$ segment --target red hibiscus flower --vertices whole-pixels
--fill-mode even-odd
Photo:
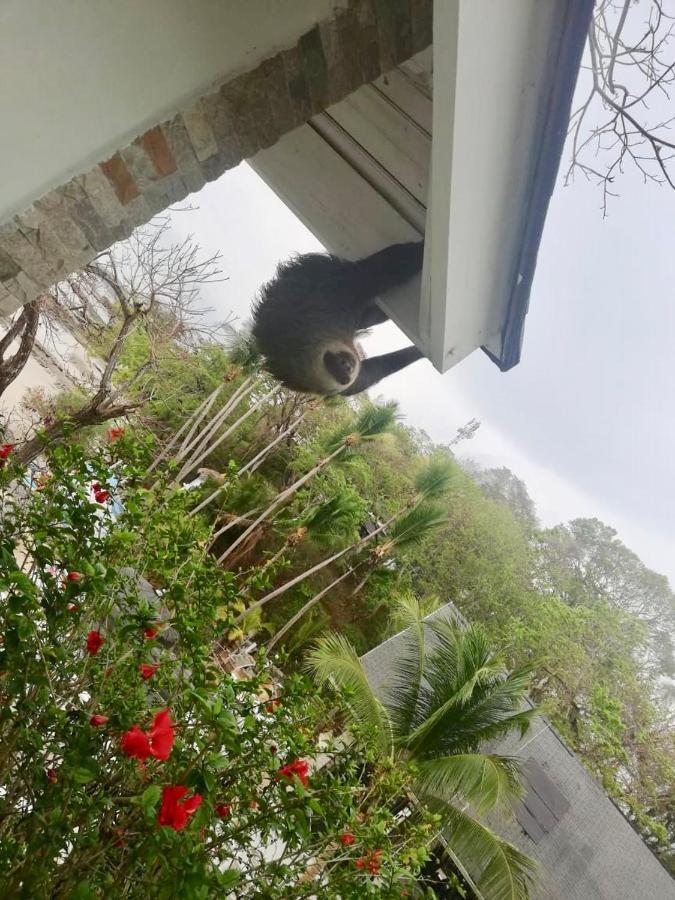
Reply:
[[[77,582],[81,580],[83,576],[82,574],[76,571],[69,571],[66,577],[67,581],[72,582]]]
[[[0,460],[4,461],[7,460],[13,450],[15,445],[8,443],[0,445]]]
[[[355,863],[356,867],[360,869],[368,868],[369,875],[378,876],[380,873],[380,858],[382,854],[382,850],[375,850],[367,857],[362,857],[356,860]]]
[[[50,783],[56,783],[58,779],[57,773],[54,768],[50,768],[46,770],[46,777]]]
[[[352,845],[355,841],[354,835],[348,832],[344,832],[340,837],[340,841],[343,846],[348,846]]]
[[[148,736],[142,731],[138,725],[135,725],[123,734],[121,740],[121,748],[123,753],[132,758],[136,758],[143,763],[151,754],[151,750]]]
[[[94,493],[94,499],[99,503],[103,503],[107,501],[110,497],[110,493],[106,490],[99,490]]]
[[[278,771],[278,775],[292,780],[296,775],[305,787],[308,785],[308,778],[309,764],[307,761],[298,759],[282,767]]]
[[[162,802],[157,818],[158,823],[162,826],[171,828],[176,831],[182,830],[188,823],[189,818],[199,807],[202,801],[201,795],[195,793],[190,797],[183,799],[188,792],[188,788],[178,785],[164,786],[162,793]]]
[[[88,653],[93,656],[97,655],[104,643],[104,640],[99,631],[93,630],[88,633],[86,643]]]
[[[153,725],[149,733],[143,732],[137,724],[123,734],[121,741],[121,750],[127,756],[144,761],[150,756],[162,761],[168,760],[174,741],[174,727],[170,717],[170,709],[165,709],[157,714],[154,718]]]
[[[143,633],[146,639],[152,639],[156,637],[158,630],[155,626],[150,626],[144,629]]]
[[[159,664],[151,664],[143,663],[139,665],[139,671],[143,680],[147,680],[151,678],[156,672],[159,668]]]
[[[220,804],[215,807],[215,811],[218,816],[222,818],[229,817],[231,810],[231,806],[228,804]]]
[[[170,717],[170,709],[165,709],[156,715],[153,723],[153,727],[150,732],[150,743],[152,755],[159,760],[165,760],[169,757],[174,741],[174,727]]]
[[[118,439],[123,436],[125,432],[125,428],[121,427],[113,427],[108,430],[107,435],[109,441],[114,441]]]
[[[104,725],[109,721],[109,717],[99,714],[95,714],[90,717],[89,723],[94,727],[98,727]]]

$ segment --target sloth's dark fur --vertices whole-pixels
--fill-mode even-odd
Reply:
[[[386,320],[387,316],[375,303],[376,298],[391,288],[407,281],[421,269],[424,243],[410,243],[390,246],[364,259],[355,262],[324,254],[308,254],[295,257],[279,265],[275,277],[262,288],[255,302],[253,312],[253,337],[269,371],[291,389],[309,393],[357,393],[394,371],[420,358],[422,354],[414,347],[362,361],[353,341],[359,332]],[[343,373],[341,365],[354,375],[337,380]]]

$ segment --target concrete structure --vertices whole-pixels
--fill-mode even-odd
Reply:
[[[380,299],[390,315],[442,373],[481,345],[502,370],[517,364],[537,250],[565,136],[570,105],[593,0],[241,0],[225,3],[214,0],[78,0],[44,5],[37,0],[7,0],[0,8],[0,51],[6,76],[0,83],[0,313],[10,312],[170,205],[246,158],[331,250],[359,257],[391,242],[425,234],[427,253],[421,281]]]
[[[276,140],[329,105],[431,43],[432,0],[251,0],[223,3],[218,0],[130,0],[78,0],[46,5],[36,0],[8,0],[0,6],[0,54],[5,75],[0,81],[0,118],[3,136],[0,146],[0,314],[12,311],[66,274],[82,267],[98,252],[130,234],[132,229]]]
[[[520,359],[524,322],[541,233],[566,134],[573,91],[593,2],[558,0],[439,0],[434,4],[433,45],[321,113],[252,159],[253,167],[331,251],[353,258],[394,242],[426,238],[425,268],[418,282],[390,293],[380,301],[400,328],[421,349],[438,371],[443,373],[481,346],[503,371],[513,367]]]
[[[537,716],[524,738],[514,735],[499,744],[498,752],[519,757],[523,761],[526,789],[524,801],[515,808],[516,822],[491,822],[492,827],[540,864],[532,900],[675,900],[675,882],[599,785],[546,719]],[[392,662],[400,651],[402,635],[397,635],[365,654],[362,659],[369,681],[378,695],[384,697],[391,677]],[[453,604],[447,604],[428,618],[458,619],[458,614]]]

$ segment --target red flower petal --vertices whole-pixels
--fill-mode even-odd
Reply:
[[[124,754],[130,757],[145,761],[151,754],[150,742],[147,735],[140,729],[138,725],[135,725],[121,736],[121,749]]]
[[[278,775],[288,778],[291,780],[296,776],[297,776],[305,788],[308,784],[308,779],[309,763],[304,760],[296,760],[282,767],[278,771]]]
[[[113,427],[108,430],[107,435],[109,441],[114,441],[121,437],[125,433],[125,429],[122,427]]]
[[[77,582],[81,580],[83,576],[80,572],[72,571],[66,575],[68,582]]]
[[[143,663],[139,665],[139,671],[143,680],[147,680],[153,676],[159,668],[159,664],[151,664]]]
[[[107,501],[110,497],[110,493],[106,490],[97,490],[94,494],[95,501],[99,503],[103,503]]]
[[[93,656],[97,655],[104,643],[104,640],[98,630],[93,630],[88,633],[86,644],[88,653]]]
[[[347,831],[340,836],[340,840],[343,846],[349,846],[355,842],[355,836]]]
[[[184,800],[182,799],[188,791],[186,787],[178,785],[164,786],[162,793],[162,802],[157,818],[159,824],[165,827],[169,827],[177,831],[182,830],[187,824],[189,818],[202,803],[202,795],[196,794]]]
[[[228,804],[220,804],[215,807],[215,811],[218,816],[222,818],[229,816],[231,811],[231,806]]]
[[[96,727],[104,725],[109,721],[109,717],[99,714],[95,714],[91,716],[89,721],[91,726]]]
[[[6,460],[10,455],[15,445],[8,443],[6,443],[0,446],[0,460]]]
[[[168,759],[174,742],[174,727],[170,717],[170,709],[165,709],[156,715],[149,735],[150,751],[154,757],[160,760],[164,760]]]
[[[158,631],[157,627],[151,626],[144,629],[143,633],[146,639],[152,639],[157,636]]]

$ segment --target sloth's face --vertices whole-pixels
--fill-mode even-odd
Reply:
[[[351,350],[346,349],[328,350],[324,353],[323,360],[324,365],[327,371],[341,387],[345,388],[353,383],[358,374],[360,366],[358,358]]]

